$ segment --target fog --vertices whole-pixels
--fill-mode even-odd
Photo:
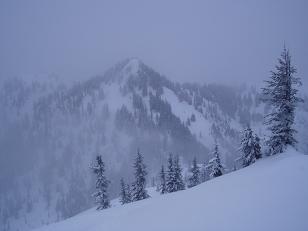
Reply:
[[[225,0],[215,1],[122,1],[40,0],[1,0],[0,8],[0,78],[19,76],[30,78],[54,74],[66,79],[80,80],[102,73],[115,63],[128,57],[137,57],[172,80],[183,81],[237,83],[245,82],[259,84],[269,75],[269,71],[273,68],[284,44],[289,48],[294,58],[294,62],[304,83],[307,82],[308,68],[308,28],[307,1],[229,1]]]
[[[0,0],[0,231],[32,230],[42,225],[65,219],[94,206],[93,193],[95,186],[95,176],[89,167],[97,155],[101,155],[106,167],[106,176],[111,181],[108,191],[110,198],[118,198],[121,176],[131,186],[134,179],[133,165],[137,149],[141,150],[147,170],[147,186],[156,186],[159,181],[158,174],[162,164],[166,166],[169,154],[178,155],[183,169],[184,179],[187,183],[191,161],[196,158],[203,171],[203,180],[208,179],[206,167],[213,156],[214,143],[219,145],[219,151],[227,172],[236,168],[242,129],[248,124],[260,137],[262,149],[265,153],[268,133],[263,118],[272,109],[260,101],[260,87],[269,77],[284,46],[290,50],[294,64],[303,83],[302,91],[306,102],[298,106],[295,118],[297,148],[304,153],[308,152],[308,45],[308,1],[239,1],[215,0],[211,1],[117,0]]]

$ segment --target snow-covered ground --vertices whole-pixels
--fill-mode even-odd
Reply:
[[[308,155],[303,155],[291,149],[285,153],[263,159],[251,166],[209,181],[193,188],[170,194],[160,196],[152,192],[153,198],[121,206],[117,205],[110,209],[99,211],[91,209],[64,221],[40,228],[36,231],[102,231],[145,230],[149,231],[176,230],[195,230],[207,230],[211,231],[220,230],[255,231],[265,230],[308,231],[308,179]]]

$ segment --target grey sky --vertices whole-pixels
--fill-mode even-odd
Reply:
[[[204,1],[176,1],[160,0],[146,1],[114,0],[110,1],[86,0],[0,0],[0,77],[43,75],[54,73],[67,78],[80,79],[101,73],[115,63],[127,57],[138,57],[146,63],[173,80],[184,81],[237,83],[241,82],[260,83],[269,76],[269,71],[273,68],[285,42],[290,50],[304,83],[308,85],[308,12],[308,1],[276,1],[272,0],[240,1],[222,0]]]

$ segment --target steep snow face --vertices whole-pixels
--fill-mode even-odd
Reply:
[[[233,230],[244,231],[248,230],[255,231],[263,230],[267,231],[276,230],[287,231],[291,230],[304,231],[308,230],[308,222],[306,218],[308,211],[307,197],[308,193],[308,182],[306,178],[308,174],[308,156],[289,149],[286,153],[260,160],[256,164],[209,181],[193,188],[178,192],[159,196],[155,195],[153,198],[121,206],[117,205],[110,209],[99,211],[91,209],[67,220],[40,228],[36,231],[99,231],[103,229],[108,231],[137,230],[155,231],[160,230],[190,230],[199,231],[209,230],[226,231]]]
[[[180,102],[180,101],[176,94],[171,90],[167,88],[164,88],[164,93],[162,97],[164,100],[168,102],[171,106],[172,113],[176,115],[183,123],[186,123],[191,133],[195,135],[198,140],[199,141],[206,146],[209,147],[214,144],[215,137],[211,135],[211,126],[214,121],[209,118],[206,119],[204,115],[199,111],[195,109],[193,105],[189,105],[188,103],[184,101]]]

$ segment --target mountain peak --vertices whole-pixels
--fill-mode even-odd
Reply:
[[[136,76],[141,67],[141,64],[143,64],[141,60],[135,57],[131,57],[133,58],[129,58],[125,59],[118,63],[107,71],[105,73],[105,80],[107,80],[107,82],[114,82],[122,83],[126,81],[130,76]]]
[[[126,59],[126,63],[123,69],[125,73],[133,74],[137,74],[138,71],[140,67],[140,65],[142,62],[141,60],[135,57],[130,58]]]

